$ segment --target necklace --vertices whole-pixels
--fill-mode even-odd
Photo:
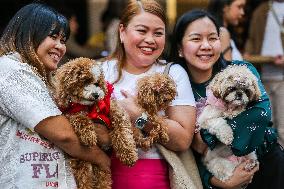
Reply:
[[[193,88],[193,92],[200,98],[205,98],[203,97],[198,93],[196,89]]]
[[[196,83],[192,82],[192,87],[193,93],[196,95],[194,96],[199,98],[198,99],[202,98],[206,98],[206,89],[211,80],[210,78],[208,81],[201,83]]]

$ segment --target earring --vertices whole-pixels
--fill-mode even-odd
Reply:
[[[181,52],[179,52],[179,57],[181,57],[182,59],[183,56]]]

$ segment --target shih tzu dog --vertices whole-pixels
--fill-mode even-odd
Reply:
[[[247,164],[246,168],[251,169],[258,164],[257,158],[255,152],[252,152],[246,156],[238,157],[233,154],[229,145],[231,144],[234,138],[232,128],[227,123],[226,118],[231,119],[245,110],[248,103],[256,101],[260,98],[261,94],[258,84],[258,80],[254,74],[244,65],[230,65],[225,69],[214,77],[207,88],[207,97],[206,104],[202,112],[197,119],[197,123],[200,128],[207,129],[209,133],[215,135],[221,143],[216,146],[213,150],[208,150],[203,157],[203,162],[211,173],[220,180],[225,181],[231,177],[236,166],[245,160],[249,159],[251,163]]]

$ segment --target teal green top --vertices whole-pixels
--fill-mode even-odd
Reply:
[[[257,71],[253,65],[247,62],[241,61],[233,61],[232,64],[242,65],[246,65],[258,79],[258,83],[262,94],[260,99],[256,102],[248,106],[245,111],[240,114],[232,119],[227,119],[227,123],[230,125],[233,130],[234,134],[234,139],[231,148],[235,156],[242,156],[247,154],[255,150],[259,158],[271,150],[277,142],[277,134],[275,129],[270,126],[272,125],[271,118],[271,109],[269,99],[267,94],[262,83],[261,82],[260,77]],[[199,169],[203,184],[204,188],[213,188],[209,183],[209,181],[213,175],[203,166],[200,156],[196,154]],[[202,99],[206,97],[206,88],[209,83],[211,79],[209,81],[199,84],[193,83],[192,81],[192,86],[195,99],[197,103]],[[218,140],[215,136],[210,134],[207,130],[201,129],[200,133],[204,142],[207,144],[210,149],[214,149],[218,141]]]

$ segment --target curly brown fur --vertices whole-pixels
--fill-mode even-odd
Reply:
[[[91,163],[84,161],[80,161],[76,159],[71,159],[70,161],[71,169],[73,170],[73,174],[76,180],[80,180],[80,182],[77,182],[77,188],[92,189],[94,188],[95,184],[94,178],[93,177],[94,173],[93,171],[93,167]],[[75,170],[77,171],[74,171]]]
[[[111,184],[109,183],[112,183],[111,175],[110,171],[105,171],[101,170],[98,166],[94,165],[93,164],[93,168],[94,176],[93,174],[94,182],[94,189],[111,189]]]
[[[83,105],[84,108],[75,113],[65,113],[71,124],[81,143],[86,146],[91,146],[96,145],[101,146],[96,133],[96,128],[98,125],[88,116],[89,110],[89,106],[98,108],[97,103],[99,100],[103,99],[108,92],[102,69],[99,63],[87,58],[77,58],[60,67],[55,74],[54,79],[54,93],[56,101],[61,108],[66,109],[70,108],[70,104],[73,103]],[[132,128],[130,119],[121,107],[118,106],[117,102],[113,99],[111,99],[109,117],[111,122],[109,132],[111,139],[111,145],[116,155],[120,161],[126,165],[131,166],[137,161],[138,157],[135,141],[134,141]],[[72,159],[71,166],[77,183],[78,189],[88,189],[95,188],[99,189],[103,188],[106,189],[111,188],[111,176],[110,172],[105,172],[99,167],[88,162],[76,159]]]
[[[142,134],[140,130],[134,127],[134,133],[135,139],[137,146],[147,151],[154,143],[158,142],[164,144],[168,142],[169,138],[167,131],[167,127],[163,123],[163,116],[158,116],[158,112],[166,109],[175,97],[177,95],[175,82],[168,76],[164,74],[157,73],[141,78],[137,83],[137,104],[141,107],[142,111],[146,113],[148,117],[149,122],[153,125],[152,129],[148,132],[146,137]]]
[[[111,124],[115,126],[111,132],[110,134],[111,138],[111,142],[112,148],[113,148],[118,159],[124,164],[129,166],[133,166],[135,162],[136,162],[138,158],[135,141],[134,142],[132,126],[128,114],[120,107],[116,101],[111,101],[111,110],[114,113],[110,114],[111,116]]]
[[[54,78],[54,85],[56,93],[55,92],[56,101],[60,107],[67,107],[70,102],[79,102],[82,98],[83,94],[82,94],[84,86],[91,83],[96,79],[99,81],[99,86],[103,88],[104,91],[107,91],[106,86],[103,74],[95,77],[91,72],[92,65],[99,65],[95,61],[87,58],[79,58],[72,60],[60,67],[56,72]]]

